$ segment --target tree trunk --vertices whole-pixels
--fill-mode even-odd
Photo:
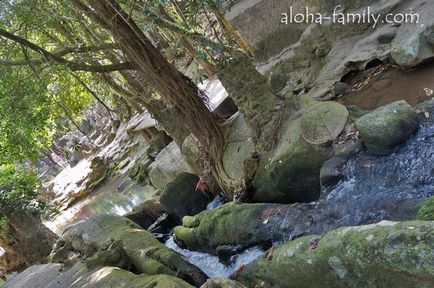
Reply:
[[[20,271],[32,265],[47,262],[47,257],[51,251],[53,245],[57,239],[59,237],[44,225],[42,223],[39,216],[33,214],[27,211],[17,211],[6,217],[6,224],[2,228],[3,230],[0,237],[0,246],[6,251],[0,259],[1,268],[9,272],[14,271]]]
[[[150,81],[154,89],[161,95],[170,111],[177,118],[176,123],[168,123],[169,126],[178,125],[184,125],[197,138],[208,162],[205,174],[211,174],[215,165],[220,165],[224,147],[224,136],[217,118],[209,110],[205,104],[207,100],[206,95],[198,89],[196,85],[173,66],[164,57],[151,43],[133,21],[121,8],[114,0],[90,0],[89,3],[95,12],[94,16],[98,22],[108,30],[112,32],[113,36],[121,45],[124,52],[130,60],[137,64],[138,71],[144,74]]]
[[[271,87],[265,78],[259,73],[251,62],[245,55],[236,60],[219,73],[219,79],[236,105],[243,114],[247,123],[256,135],[256,140],[262,144],[264,148],[270,149],[275,140],[280,118],[279,112],[284,108],[280,100],[275,97]]]

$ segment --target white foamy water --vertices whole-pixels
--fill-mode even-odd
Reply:
[[[257,247],[254,247],[246,250],[242,253],[233,256],[234,260],[233,264],[227,266],[219,262],[219,260],[217,256],[212,255],[205,253],[180,248],[174,241],[173,237],[171,237],[166,241],[165,245],[169,248],[173,249],[187,258],[189,262],[193,264],[202,270],[206,274],[210,277],[228,277],[234,272],[242,265],[248,264],[252,262],[264,254],[264,251]]]

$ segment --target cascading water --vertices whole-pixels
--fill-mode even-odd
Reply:
[[[190,262],[198,267],[206,274],[210,277],[228,277],[234,272],[242,265],[248,264],[252,262],[265,253],[264,251],[256,247],[248,249],[241,253],[232,257],[231,262],[232,264],[228,266],[223,264],[219,262],[219,257],[205,253],[180,248],[175,242],[172,236],[166,241],[165,245],[170,248],[176,251],[186,257]]]

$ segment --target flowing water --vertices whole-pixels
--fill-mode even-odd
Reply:
[[[206,274],[210,277],[228,277],[234,272],[241,266],[252,262],[265,253],[264,251],[256,247],[248,249],[241,253],[232,257],[231,262],[232,264],[228,266],[223,264],[219,262],[219,257],[205,253],[180,248],[174,241],[173,237],[171,237],[166,241],[165,245],[170,248],[185,256],[190,262],[198,267]]]

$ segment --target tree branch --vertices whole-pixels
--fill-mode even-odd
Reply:
[[[60,64],[67,66],[72,71],[84,71],[102,73],[123,70],[132,70],[136,69],[135,65],[131,62],[127,62],[115,64],[103,65],[91,65],[67,60],[61,57],[71,53],[81,53],[97,51],[111,49],[115,49],[119,47],[118,45],[113,43],[98,45],[78,47],[65,47],[61,48],[55,52],[50,52],[43,48],[21,37],[0,28],[0,36],[4,37],[43,55],[41,59],[17,60],[18,61],[0,60],[0,65],[15,66],[19,66],[31,64],[35,65],[43,63]]]

